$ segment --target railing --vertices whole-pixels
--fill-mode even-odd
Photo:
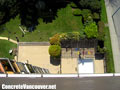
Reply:
[[[7,77],[19,77],[32,78],[77,78],[90,77],[111,77],[120,76],[120,73],[106,73],[104,74],[0,74],[0,79],[2,77],[6,78]]]
[[[43,46],[49,46],[51,44],[48,42],[19,42],[19,46],[26,46],[30,45],[28,46],[33,45],[37,46],[37,45],[41,46],[45,45]]]

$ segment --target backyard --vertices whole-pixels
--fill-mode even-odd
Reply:
[[[46,23],[42,21],[44,20],[40,19],[39,18],[39,23],[41,23],[37,26],[35,31],[31,33],[32,32],[26,32],[26,33],[24,37],[22,37],[22,33],[19,28],[20,20],[18,15],[16,18],[12,19],[8,22],[7,22],[5,26],[5,30],[0,33],[0,36],[3,36],[8,37],[8,36],[13,39],[16,40],[15,36],[16,37],[17,36],[22,43],[22,41],[31,42],[35,42],[48,41],[50,37],[57,33],[69,32],[76,31],[81,32],[79,33],[83,34],[82,28],[83,30],[82,17],[80,16],[78,17],[73,15],[72,13],[72,9],[69,4],[68,6],[65,7],[67,8],[63,8],[58,10],[56,18],[52,22]]]
[[[59,38],[58,40],[59,35],[62,39],[67,40],[65,39],[76,41],[82,38],[83,39],[89,39],[87,40],[97,39],[100,44],[98,44],[97,52],[101,54],[104,54],[105,56],[107,68],[107,72],[110,73],[114,72],[114,65],[113,58],[112,54],[111,41],[109,33],[109,29],[107,24],[107,20],[106,11],[104,0],[101,0],[99,4],[99,0],[97,1],[98,5],[94,3],[92,6],[88,4],[89,5],[84,5],[83,3],[85,2],[80,2],[81,7],[78,6],[73,3],[71,4],[66,5],[66,7],[58,9],[57,11],[57,15],[55,17],[51,22],[47,22],[47,23],[41,18],[38,19],[39,24],[36,27],[34,31],[30,32],[27,29],[24,36],[22,32],[19,27],[19,26],[21,23],[21,19],[19,14],[15,17],[11,19],[3,25],[0,26],[0,36],[7,37],[16,40],[16,36],[18,38],[20,42],[42,42],[46,41],[47,43],[51,39],[52,41],[50,42],[51,46],[55,44],[55,46],[57,41],[58,46],[60,46],[58,42]],[[16,45],[12,43],[6,41],[0,40],[0,57],[4,57],[13,58],[13,57],[9,55],[8,51],[12,48],[16,47]],[[24,26],[20,26],[22,27],[25,29],[27,28]],[[90,6],[91,8],[90,9],[87,7],[85,6]],[[1,47],[5,46],[4,47],[4,48]],[[52,40],[51,38],[52,36]]]

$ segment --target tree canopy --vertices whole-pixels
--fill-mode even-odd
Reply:
[[[38,18],[44,17],[45,16],[41,14],[43,13],[41,12],[50,13],[53,11],[55,13],[56,13],[57,9],[61,8],[59,7],[63,7],[67,4],[66,3],[72,2],[76,2],[78,3],[76,7],[78,7],[78,5],[79,5],[84,8],[90,8],[92,10],[98,11],[100,8],[100,1],[98,0],[0,0],[0,25],[1,25],[7,22],[12,18],[17,17],[15,16],[19,15],[21,21],[21,25],[26,26],[27,28],[27,30],[31,31],[35,29],[35,27],[38,23]],[[54,18],[56,15],[56,14],[53,14]],[[64,4],[61,4],[61,2],[64,2]],[[47,15],[48,17],[52,14],[48,15],[50,14]]]

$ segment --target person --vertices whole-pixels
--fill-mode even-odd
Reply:
[[[8,42],[10,40],[10,36],[8,36]]]
[[[10,36],[11,32],[9,30],[8,32],[8,40],[10,40]]]
[[[81,59],[81,53],[82,52],[78,51],[79,59]]]

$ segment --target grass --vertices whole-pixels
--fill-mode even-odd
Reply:
[[[106,62],[107,66],[107,72],[110,73],[114,73],[115,72],[114,67],[113,55],[112,51],[111,42],[110,36],[109,29],[107,26],[105,29],[106,35],[104,44],[106,48],[106,58],[107,64]]]
[[[105,1],[103,0],[101,0],[101,9],[102,7],[101,12],[101,19],[105,24],[109,21],[107,19],[106,10]]]
[[[17,45],[10,42],[6,40],[0,40],[0,57],[4,58],[8,58],[13,59],[13,55],[12,57],[9,53],[9,50],[17,47]]]
[[[46,24],[47,23],[44,23],[42,19],[39,19],[39,25],[37,26],[35,31],[31,33],[29,32],[28,31],[24,37],[22,37],[22,33],[19,28],[18,25],[20,24],[20,20],[18,16],[14,19],[12,19],[7,23],[6,24],[6,30],[4,30],[1,34],[0,32],[0,36],[7,36],[5,37],[11,36],[9,37],[15,40],[16,40],[15,37],[17,36],[18,37],[20,41],[33,42],[35,42],[48,41],[49,37],[50,37],[57,33],[61,33],[68,32],[77,31],[81,33],[82,36],[83,34],[82,28],[83,30],[82,17],[80,16],[74,16],[72,13],[72,9],[69,4],[67,7],[66,5],[66,8],[59,9],[57,15],[58,16],[54,18],[56,19],[51,22]],[[10,36],[8,32],[10,31],[10,33],[11,31]],[[16,32],[16,36],[14,33]]]
[[[107,73],[114,73],[115,72],[114,65],[113,56],[111,42],[109,29],[107,26],[105,29],[105,38],[104,45],[106,48],[106,63],[107,67],[106,70],[107,68]],[[106,9],[104,0],[101,0],[102,7],[101,14],[101,22],[102,20],[105,24],[106,23],[108,22],[107,19]]]

